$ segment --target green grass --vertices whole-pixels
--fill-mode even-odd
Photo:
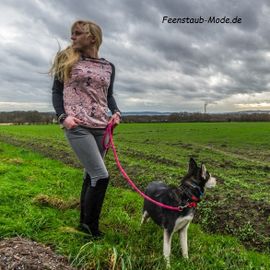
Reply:
[[[25,149],[1,143],[0,152],[0,237],[23,236],[50,245],[57,253],[68,256],[70,261],[74,266],[92,269],[165,269],[165,264],[162,257],[162,230],[151,221],[141,227],[140,224],[142,200],[137,194],[126,189],[110,186],[106,197],[101,219],[101,229],[107,233],[105,239],[98,241],[92,241],[74,230],[78,222],[79,212],[76,206],[79,197],[82,174],[81,170],[65,165],[58,161],[47,158]],[[173,240],[172,259],[172,269],[270,269],[270,261],[269,254],[262,254],[252,251],[247,251],[236,238],[215,234],[207,234],[203,232],[199,225],[192,224],[189,231],[189,242],[190,260],[185,260],[181,257],[179,244],[176,234]],[[145,161],[147,166],[151,164]],[[247,226],[246,231],[250,230]]]

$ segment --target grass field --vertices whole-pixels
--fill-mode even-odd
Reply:
[[[115,131],[115,142],[121,162],[129,174],[142,189],[152,180],[160,180],[172,184],[178,184],[186,170],[189,157],[193,157],[199,162],[204,162],[207,168],[218,180],[218,186],[206,195],[199,205],[195,222],[201,225],[193,224],[190,229],[190,258],[188,262],[181,259],[178,241],[174,239],[173,247],[172,268],[177,269],[270,269],[270,196],[269,192],[270,178],[270,123],[208,123],[160,124],[121,124]],[[72,227],[77,226],[78,212],[78,199],[81,182],[81,169],[58,126],[0,126],[1,155],[0,174],[0,238],[21,235],[51,245],[59,253],[69,256],[74,265],[79,266],[88,265],[89,269],[96,268],[100,265],[100,269],[111,268],[115,265],[115,269],[164,269],[162,257],[162,231],[152,222],[140,227],[140,219],[142,200],[138,195],[130,191],[117,170],[111,152],[107,155],[106,160],[112,179],[110,188],[108,192],[102,217],[102,225],[107,234],[104,240],[96,242],[86,242],[83,236],[72,231]]]

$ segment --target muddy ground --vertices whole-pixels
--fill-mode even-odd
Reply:
[[[55,254],[50,248],[43,245],[35,242],[31,240],[17,237],[16,238],[6,239],[0,241],[0,270],[75,270],[76,268],[71,267],[68,262],[67,258]]]

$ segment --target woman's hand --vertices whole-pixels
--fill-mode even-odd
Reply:
[[[116,126],[117,125],[119,124],[121,120],[121,116],[120,112],[117,112],[113,114],[110,119],[108,123],[109,124],[113,122]]]
[[[82,124],[82,121],[79,119],[75,117],[71,116],[67,116],[63,122],[64,123],[62,123],[65,128],[68,129],[72,129],[78,126],[78,125]]]

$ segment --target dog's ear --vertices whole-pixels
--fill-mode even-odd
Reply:
[[[197,168],[197,164],[193,158],[191,156],[189,163],[189,173],[191,173]]]
[[[203,164],[202,163],[200,171],[201,173],[201,177],[204,179],[206,179],[207,175],[207,171],[205,165]]]

